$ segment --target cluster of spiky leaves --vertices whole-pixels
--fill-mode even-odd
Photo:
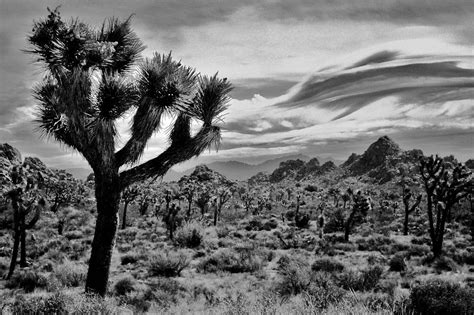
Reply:
[[[37,60],[45,64],[48,71],[44,81],[34,92],[39,103],[38,124],[44,134],[69,146],[83,154],[96,172],[108,164],[117,168],[123,165],[136,163],[142,155],[148,141],[162,126],[164,117],[175,119],[169,133],[170,147],[149,163],[123,172],[124,187],[138,180],[143,180],[155,175],[162,175],[173,165],[200,154],[203,150],[219,143],[221,137],[218,123],[227,107],[231,85],[226,79],[220,79],[215,75],[210,77],[202,76],[193,69],[173,60],[171,55],[154,54],[153,58],[143,60],[140,56],[145,47],[131,28],[131,18],[121,21],[114,18],[107,21],[97,30],[77,20],[67,23],[62,20],[59,11],[51,9],[46,19],[35,22],[29,41],[33,48],[29,51],[37,56]],[[135,111],[132,121],[130,138],[120,150],[115,153],[115,142],[117,137],[116,120]],[[192,122],[201,123],[201,129],[194,135],[190,134]]]

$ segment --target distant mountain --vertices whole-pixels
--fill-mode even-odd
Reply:
[[[419,158],[424,153],[420,150],[416,149],[403,151],[397,143],[387,136],[383,136],[369,146],[365,152],[360,155],[352,153],[346,161],[338,166],[332,161],[328,161],[322,164],[316,157],[307,162],[299,159],[292,159],[281,162],[276,169],[269,173],[260,173],[248,179],[250,183],[259,183],[267,182],[274,183],[286,180],[306,180],[330,173],[334,175],[338,174],[345,176],[356,176],[362,179],[382,184],[395,179],[403,172],[407,174],[413,174],[416,170]],[[454,157],[446,157],[445,159],[454,159]]]
[[[197,165],[190,175],[186,175],[181,178],[178,183],[182,184],[192,182],[204,183],[211,184],[221,185],[225,185],[229,186],[234,184],[234,183],[218,172],[209,168],[205,165]]]
[[[383,136],[369,146],[367,150],[362,155],[358,155],[354,153],[349,157],[347,161],[340,166],[346,170],[348,175],[355,176],[362,176],[373,181],[383,184],[396,178],[400,174],[400,170],[404,169],[409,173],[416,172],[419,157],[424,155],[421,150],[415,149],[407,151],[403,151],[392,139],[387,136]]]
[[[86,179],[88,175],[92,173],[92,170],[87,168],[70,168],[65,170],[71,174],[77,179],[84,180]]]
[[[229,179],[236,180],[246,180],[260,172],[272,172],[281,162],[292,159],[299,159],[305,161],[311,159],[307,156],[302,154],[297,154],[293,155],[289,155],[265,161],[257,164],[253,164],[237,161],[218,161],[206,164],[208,168],[217,172]],[[182,172],[177,172],[171,169],[164,177],[163,181],[178,181],[182,176],[189,175],[193,172],[194,168],[192,168]]]
[[[328,161],[321,165],[317,158],[313,158],[307,162],[299,159],[283,161],[279,165],[268,177],[263,176],[263,174],[259,174],[249,179],[249,182],[269,181],[273,183],[280,182],[284,180],[305,180],[320,176],[336,170],[340,171],[342,170],[331,161]]]

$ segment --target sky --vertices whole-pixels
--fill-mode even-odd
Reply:
[[[46,8],[61,5],[62,18],[79,17],[90,24],[99,26],[106,17],[126,18],[134,13],[133,27],[147,47],[143,54],[150,57],[153,52],[166,53],[171,51],[175,58],[205,74],[218,73],[233,83],[232,99],[223,123],[223,140],[219,152],[207,152],[200,157],[177,167],[183,169],[199,163],[215,160],[235,160],[258,162],[273,157],[298,153],[344,160],[353,152],[361,153],[380,136],[389,135],[405,149],[420,148],[426,153],[453,154],[463,161],[474,156],[474,2],[470,0],[354,0],[236,1],[230,0],[210,1],[76,0],[65,1],[15,0],[0,0],[0,143],[8,142],[27,155],[39,156],[48,166],[63,168],[87,167],[87,162],[78,154],[70,151],[53,141],[42,139],[33,122],[35,104],[30,90],[42,76],[41,67],[33,63],[32,57],[22,52],[27,46],[26,39],[34,20],[47,16]],[[160,153],[166,146],[166,134],[158,132],[149,143],[143,159],[148,159]],[[127,119],[118,122],[122,141],[127,138],[129,125]]]

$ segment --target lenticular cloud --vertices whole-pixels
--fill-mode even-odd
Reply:
[[[348,64],[327,67],[313,74],[282,96],[272,99],[266,99],[259,97],[245,101],[237,101],[233,109],[240,112],[229,115],[228,133],[231,141],[259,143],[264,143],[270,140],[275,141],[301,143],[319,138],[348,138],[379,130],[389,132],[423,129],[474,129],[474,69],[464,66],[472,61],[469,56],[446,56],[408,55],[395,51],[379,51]]]

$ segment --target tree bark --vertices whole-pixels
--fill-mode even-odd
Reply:
[[[188,202],[187,218],[189,219],[191,218],[192,210],[192,200],[191,198]]]
[[[14,233],[14,242],[12,254],[11,261],[9,269],[9,272],[6,279],[10,279],[14,272],[17,260],[18,254],[19,245],[20,241],[20,234],[18,228],[15,228]]]
[[[20,267],[25,268],[23,267],[27,267],[26,252],[26,235],[25,218],[24,213],[21,218],[20,225]]]
[[[405,209],[405,213],[404,226],[403,234],[406,235],[408,235],[408,228],[409,214],[408,209]]]
[[[127,210],[129,202],[125,202],[123,210],[122,223],[121,229],[125,229],[126,227],[126,220]]]
[[[120,184],[118,174],[118,169],[113,174],[103,175],[96,176],[96,196],[98,213],[90,260],[86,283],[86,292],[97,294],[104,297],[107,291],[110,265],[115,241],[118,224],[118,214],[120,199]]]

